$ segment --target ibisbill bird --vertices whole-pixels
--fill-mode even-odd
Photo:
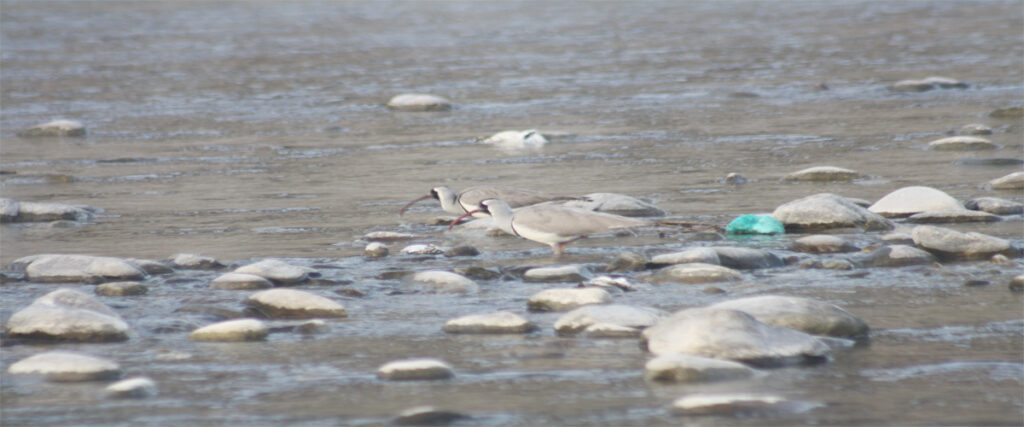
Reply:
[[[481,202],[486,199],[497,199],[506,201],[509,206],[516,207],[527,206],[549,201],[566,200],[575,200],[575,197],[561,196],[527,189],[499,186],[476,186],[467,188],[459,193],[446,186],[439,186],[431,189],[429,194],[412,201],[405,205],[400,211],[400,216],[410,207],[417,202],[431,198],[438,200],[443,210],[454,215],[464,215],[477,209]],[[479,218],[488,217],[485,213],[479,212],[472,215]]]
[[[499,199],[484,199],[477,206],[451,223],[450,229],[464,217],[479,214],[492,217],[496,226],[508,233],[522,238],[549,245],[555,255],[563,254],[568,244],[592,234],[605,233],[617,230],[656,225],[649,221],[581,209],[555,204],[541,204],[528,206],[513,210],[509,203]]]

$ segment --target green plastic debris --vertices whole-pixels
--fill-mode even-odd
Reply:
[[[785,231],[784,226],[781,222],[770,216],[764,215],[757,215],[747,214],[739,217],[730,222],[726,228],[727,234],[764,234],[768,235],[775,234],[784,234]]]

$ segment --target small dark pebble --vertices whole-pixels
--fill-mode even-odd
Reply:
[[[455,268],[454,272],[475,280],[490,280],[497,279],[503,275],[499,272],[480,267],[472,266],[473,267]]]
[[[335,291],[338,295],[349,297],[357,298],[361,298],[365,296],[365,294],[358,290],[349,288],[340,289]]]
[[[986,286],[991,284],[991,282],[986,280],[969,280],[964,283],[964,286],[971,287]]]
[[[449,249],[444,252],[445,257],[473,256],[476,256],[480,254],[479,250],[474,247],[465,245],[463,246],[457,246]]]

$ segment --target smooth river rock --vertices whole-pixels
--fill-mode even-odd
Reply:
[[[255,290],[272,288],[273,284],[270,280],[258,275],[238,273],[225,273],[212,280],[209,285],[211,288],[223,290]]]
[[[987,186],[995,190],[1017,190],[1024,189],[1024,172],[1014,172],[988,182]]]
[[[55,340],[94,342],[124,341],[128,339],[129,327],[120,316],[93,296],[71,289],[58,289],[35,300],[31,305],[13,314],[4,326],[9,336]]]
[[[632,252],[620,252],[604,269],[605,272],[636,271],[642,270],[647,267],[648,261],[643,254]]]
[[[604,304],[612,302],[612,298],[610,294],[602,289],[594,288],[555,288],[544,290],[533,295],[528,299],[527,304],[528,309],[532,311],[568,311],[582,306],[594,304]]]
[[[853,252],[858,250],[858,248],[844,239],[840,237],[832,235],[822,235],[810,235],[802,237],[794,241],[792,249],[798,251],[812,253],[836,253]]]
[[[999,148],[998,146],[987,139],[974,136],[954,136],[932,141],[928,144],[930,148],[934,150],[951,151],[965,151],[988,150]]]
[[[276,288],[258,292],[248,297],[245,301],[246,305],[255,309],[270,318],[331,318],[346,317],[347,313],[344,307],[340,304],[324,297],[300,290]]]
[[[886,217],[904,217],[918,213],[934,211],[965,210],[960,202],[943,191],[931,187],[919,186],[912,186],[898,189],[887,194],[870,206],[868,210]]]
[[[388,380],[437,380],[446,379],[454,377],[454,369],[447,363],[439,359],[425,358],[418,358],[414,359],[408,359],[389,362],[380,367],[377,372],[378,378]]]
[[[380,242],[370,242],[364,249],[364,256],[370,258],[382,258],[388,256],[390,251],[387,246]]]
[[[281,260],[273,259],[268,259],[240,267],[234,270],[235,273],[257,275],[265,278],[277,284],[288,285],[297,284],[307,281],[311,277],[316,277],[320,275],[316,270],[311,268],[289,264]]]
[[[684,264],[678,264],[663,268],[647,276],[647,280],[655,284],[666,284],[670,283],[689,284],[697,284],[740,280],[742,274],[738,271],[727,267],[716,265],[700,263],[688,263]]]
[[[564,266],[556,266],[531,268],[524,273],[523,278],[528,281],[535,282],[576,282],[585,281],[588,275],[580,265],[566,265]]]
[[[510,334],[527,333],[538,329],[537,325],[514,313],[503,311],[493,313],[470,315],[464,316],[447,321],[442,329],[444,332],[453,333],[480,334]]]
[[[215,269],[223,268],[225,265],[214,258],[197,254],[187,253],[181,253],[173,256],[170,261],[176,268],[202,270]]]
[[[719,259],[721,266],[736,269],[753,269],[779,267],[785,265],[784,261],[773,253],[764,250],[742,247],[712,247]]]
[[[479,286],[475,281],[457,273],[439,270],[433,270],[415,273],[410,279],[413,285],[426,289],[432,292],[440,293],[465,294],[479,292]]]
[[[956,210],[935,211],[923,212],[911,215],[905,220],[909,223],[922,224],[933,224],[987,222],[997,222],[1003,219],[997,215],[994,215],[986,212],[963,209],[954,209]]]
[[[32,356],[11,364],[7,371],[11,374],[36,374],[43,375],[46,380],[57,382],[67,382],[94,381],[116,379],[121,377],[122,371],[118,364],[106,359],[68,351],[51,351]]]
[[[415,425],[419,426],[426,425],[436,426],[447,425],[460,421],[472,418],[467,415],[453,411],[441,409],[427,405],[420,405],[402,410],[391,422],[396,425]]]
[[[645,364],[645,378],[652,381],[682,383],[706,382],[739,379],[751,377],[756,371],[741,363],[727,360],[679,354],[666,354],[650,360]]]
[[[387,102],[387,107],[393,110],[402,111],[446,111],[452,108],[451,102],[447,99],[439,96],[428,94],[407,93],[396,95]]]
[[[908,245],[898,244],[878,248],[866,254],[861,254],[854,258],[859,265],[873,267],[901,267],[915,265],[928,265],[939,261],[936,257],[930,253],[921,249]]]
[[[711,305],[709,308],[736,310],[747,313],[759,321],[778,327],[794,329],[813,335],[823,335],[843,338],[866,336],[869,331],[868,325],[861,319],[835,305],[812,299],[799,297],[767,295],[730,300]]]
[[[17,135],[24,138],[39,137],[82,137],[86,135],[86,128],[81,122],[73,120],[61,119],[45,122],[47,123],[38,124],[20,132]]]
[[[158,394],[156,383],[151,379],[147,377],[135,377],[122,380],[109,385],[105,389],[108,396],[112,398],[126,398],[139,399],[153,397]]]
[[[820,193],[786,203],[774,209],[772,216],[784,224],[787,231],[797,231],[831,229],[838,228],[857,228],[869,231],[887,231],[893,229],[893,223],[883,217],[860,206],[846,198],[828,193]]]
[[[818,166],[800,170],[789,175],[784,179],[794,181],[848,181],[864,177],[864,175],[856,171],[839,167],[831,166]]]
[[[1024,213],[1024,204],[1005,199],[992,197],[979,197],[967,201],[963,205],[968,209],[975,210],[997,215],[1015,215]]]
[[[696,416],[705,416],[716,415],[721,416],[750,417],[754,414],[771,413],[783,411],[780,407],[790,402],[782,396],[769,394],[735,393],[718,393],[716,394],[694,394],[683,396],[672,402],[672,411],[675,415]]]
[[[1008,240],[998,238],[975,232],[964,233],[946,228],[934,226],[923,225],[913,228],[912,235],[915,245],[932,253],[942,260],[966,260],[987,259],[993,255],[1000,254],[1012,257],[1017,255],[1011,246]]]
[[[706,307],[681,310],[644,331],[643,336],[649,351],[656,355],[682,354],[733,360],[757,366],[778,366],[796,364],[817,363],[826,361],[830,353],[829,346],[810,335],[791,329],[773,326],[756,320],[753,316],[741,311]]]
[[[0,217],[0,222],[46,222],[66,220],[71,221],[83,221],[92,218],[95,208],[76,206],[52,202],[39,202],[17,201],[10,199],[0,199],[7,200],[3,204],[3,213]]]
[[[677,252],[656,255],[650,259],[652,264],[666,265],[692,263],[699,263],[717,265],[721,263],[716,249],[700,247]]]
[[[106,296],[135,296],[144,294],[148,292],[148,287],[139,282],[131,281],[127,281],[123,282],[110,282],[97,285],[94,290],[97,295]]]
[[[991,127],[985,124],[979,123],[971,123],[963,126],[959,129],[958,133],[962,135],[990,135],[994,132]]]
[[[29,281],[46,282],[73,282],[100,283],[110,281],[124,281],[139,280],[144,278],[148,275],[135,265],[120,258],[80,255],[47,254],[35,257],[25,268],[25,272]]]
[[[554,324],[554,329],[560,334],[572,335],[582,332],[589,327],[596,324],[615,325],[635,330],[635,335],[639,335],[642,329],[652,326],[662,318],[667,317],[668,313],[654,308],[633,306],[617,304],[607,304],[605,305],[594,305],[579,307],[561,316]]]
[[[890,90],[906,92],[920,92],[934,89],[967,88],[969,84],[950,78],[937,76],[933,76],[922,79],[914,79],[902,80],[894,83],[890,86]]]
[[[492,145],[502,150],[513,153],[525,150],[538,150],[548,143],[548,140],[535,129],[521,131],[513,130],[502,131],[482,140],[483,143]]]
[[[269,333],[269,329],[264,322],[256,319],[236,319],[216,323],[202,327],[190,333],[189,338],[196,341],[221,342],[258,341],[265,339]]]

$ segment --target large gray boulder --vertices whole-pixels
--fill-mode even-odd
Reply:
[[[829,346],[810,335],[796,330],[774,326],[759,321],[742,311],[706,307],[681,310],[644,331],[642,335],[649,351],[656,355],[680,354],[733,360],[757,366],[777,366],[825,362],[830,354]]]
[[[772,216],[784,224],[788,231],[818,230],[840,228],[856,228],[868,231],[886,231],[894,228],[892,222],[879,215],[868,210],[843,197],[828,193],[820,193],[783,204],[775,209]]]
[[[869,331],[868,325],[861,319],[835,305],[807,298],[786,296],[766,295],[729,300],[712,305],[708,308],[728,309],[742,311],[765,323],[780,327],[793,329],[814,335],[822,335],[845,338],[866,336]]]
[[[36,300],[29,306],[15,313],[7,322],[5,328],[8,336],[63,341],[103,342],[128,340],[129,327],[118,314],[92,296],[72,289],[58,289]]]

